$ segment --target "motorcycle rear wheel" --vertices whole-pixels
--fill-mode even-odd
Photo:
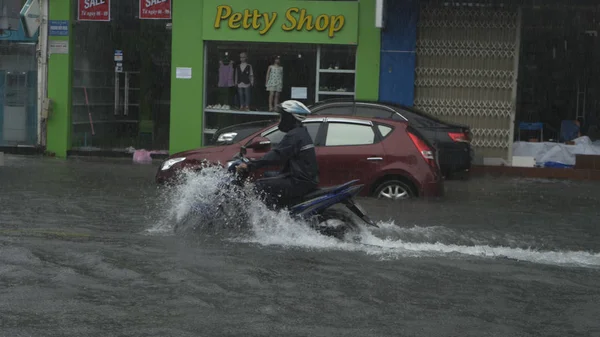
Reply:
[[[346,210],[334,209],[328,209],[318,216],[317,222],[315,228],[319,232],[323,235],[336,238],[343,241],[347,240],[350,236],[353,241],[359,240],[360,227],[353,214]],[[335,224],[335,222],[341,222],[341,224]]]

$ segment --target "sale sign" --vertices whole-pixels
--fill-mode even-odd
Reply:
[[[171,0],[139,0],[139,19],[171,19],[171,13],[172,11],[171,6]],[[190,0],[193,1],[198,1],[196,0]]]
[[[78,21],[110,21],[110,0],[78,0]]]

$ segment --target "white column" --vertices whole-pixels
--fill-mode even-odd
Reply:
[[[376,6],[375,11],[375,24],[376,28],[384,28],[385,21],[384,2],[386,0],[376,0],[375,5]]]
[[[509,143],[508,154],[507,162],[512,166],[513,147],[513,141],[514,137],[517,103],[518,84],[520,52],[521,38],[522,16],[522,8],[523,7],[519,6],[518,11],[516,27],[515,46],[515,51],[513,71],[513,80],[511,96],[511,101],[512,109],[510,119]]]

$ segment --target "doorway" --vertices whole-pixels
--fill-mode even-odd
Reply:
[[[129,152],[133,149],[160,150],[168,150],[169,135],[171,52],[171,32],[168,20],[142,20],[138,19],[139,1],[111,1],[111,22],[78,21],[74,29],[74,42],[75,48],[72,93],[72,150],[80,150]],[[117,67],[116,55],[122,55],[122,66]],[[73,11],[78,11],[76,2]]]
[[[600,110],[600,67],[598,63],[600,56],[600,10],[596,8],[579,8],[563,5],[554,7],[527,8],[523,10],[523,21],[518,90],[517,122],[530,122],[543,123],[544,141],[559,140],[562,121],[578,121],[583,135],[591,128],[598,127],[598,118]],[[519,136],[515,131],[515,139]]]
[[[36,43],[2,42],[0,48],[0,146],[35,146],[37,138],[37,79],[36,56]]]

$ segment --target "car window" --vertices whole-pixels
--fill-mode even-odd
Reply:
[[[274,145],[279,144],[285,135],[286,134],[280,131],[281,130],[276,129],[276,130],[270,133],[265,135],[266,138],[270,140],[272,145]],[[319,122],[312,122],[308,123],[304,123],[304,125],[307,129],[314,143],[319,129],[319,126],[322,124]]]
[[[353,106],[332,106],[330,107],[325,107],[316,111],[315,114],[324,115],[354,115]]]
[[[279,144],[282,138],[284,137],[285,133],[281,132],[280,130],[276,129],[276,130],[270,133],[265,135],[266,138],[270,140],[272,145]]]
[[[306,123],[304,124],[308,131],[313,141],[314,142],[315,142],[319,128],[320,127],[322,123],[320,122],[312,122],[310,123]]]
[[[377,125],[379,131],[384,139],[392,130],[392,128],[388,126],[384,125]]]
[[[357,106],[356,109],[356,114],[357,116],[374,118],[388,118],[392,116],[392,111],[375,107],[369,106]]]
[[[343,123],[329,123],[325,145],[328,146],[353,145],[363,145],[374,144],[375,140],[375,132],[371,126]]]

